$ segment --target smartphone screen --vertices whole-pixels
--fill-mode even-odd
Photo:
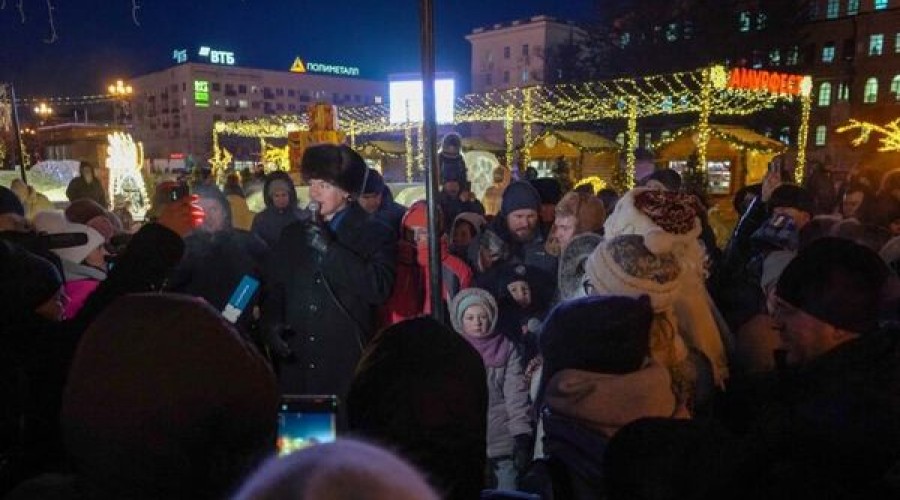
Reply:
[[[332,395],[326,396],[294,395],[284,395],[280,403],[278,418],[278,428],[277,445],[278,455],[282,456],[320,443],[333,442],[336,437],[336,425],[337,397]]]

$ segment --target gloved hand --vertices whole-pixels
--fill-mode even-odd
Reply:
[[[285,339],[293,333],[291,329],[283,324],[279,324],[263,330],[263,340],[274,358],[289,359],[293,354]]]
[[[530,434],[521,434],[514,437],[513,455],[512,455],[514,467],[521,474],[525,473],[529,468],[533,457],[533,440]]]
[[[307,224],[305,228],[305,241],[308,246],[320,254],[325,254],[333,238],[329,231],[323,226],[315,224]]]

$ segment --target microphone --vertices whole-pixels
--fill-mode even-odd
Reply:
[[[317,225],[320,225],[321,221],[320,214],[321,204],[314,200],[309,202],[307,209],[311,214],[312,222]]]

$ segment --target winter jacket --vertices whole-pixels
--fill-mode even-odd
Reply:
[[[106,279],[107,273],[93,267],[82,264],[76,264],[67,260],[62,260],[63,268],[66,282],[64,286],[65,292],[69,299],[65,309],[65,318],[73,318],[83,306],[89,296],[98,286],[100,282]]]
[[[487,458],[496,458],[513,455],[514,437],[523,434],[531,435],[532,429],[528,392],[519,355],[515,349],[511,349],[505,367],[486,367],[489,402],[488,407]]]
[[[93,181],[88,183],[80,176],[73,178],[67,187],[66,192],[67,199],[71,202],[81,199],[90,199],[96,202],[104,208],[108,208],[108,204],[105,190],[102,183],[95,175]]]
[[[289,197],[290,201],[286,209],[276,209],[269,193],[269,187],[272,181],[279,179],[293,186],[293,181],[286,172],[274,172],[266,178],[263,192],[266,208],[254,216],[250,230],[264,241],[270,248],[274,248],[279,239],[284,228],[294,222],[308,219],[308,213],[297,207],[297,198],[295,190],[289,190]]]
[[[383,327],[424,314],[431,314],[431,286],[428,262],[429,257],[427,245],[419,248],[405,241],[399,241],[398,248],[396,277],[392,294],[387,302],[381,310],[379,325]],[[472,272],[464,262],[450,253],[446,241],[441,239],[441,260],[443,294],[442,299],[445,305],[461,290],[471,286]]]
[[[497,217],[489,224],[483,233],[491,233],[505,243],[509,254],[505,262],[514,263],[522,263],[539,271],[540,279],[552,284],[552,288],[556,287],[558,261],[556,257],[548,253],[545,248],[545,237],[538,229],[534,238],[529,242],[523,244],[518,241],[510,234],[505,217]],[[468,254],[472,256],[477,256],[479,246],[485,239],[483,234],[481,238],[472,241]],[[505,263],[501,261],[494,264],[494,266]]]
[[[383,190],[382,199],[380,206],[373,216],[380,219],[388,225],[391,229],[395,231],[395,237],[399,239],[402,235],[401,231],[402,225],[402,220],[407,211],[406,207],[394,201],[393,195],[386,185]]]
[[[279,382],[283,394],[336,394],[342,401],[346,395],[358,360],[365,344],[375,331],[375,311],[390,296],[395,276],[396,246],[392,231],[354,202],[343,213],[336,231],[325,227],[333,238],[324,257],[307,245],[305,232],[309,222],[296,222],[286,227],[281,238],[271,252],[264,271],[266,290],[263,305],[262,328],[271,329],[284,325],[293,331],[286,341],[294,356],[281,363]]]

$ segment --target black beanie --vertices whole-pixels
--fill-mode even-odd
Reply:
[[[502,194],[502,198],[500,216],[507,216],[512,212],[521,209],[531,209],[536,211],[540,211],[541,201],[539,193],[531,184],[526,181],[515,181],[508,185]]]
[[[363,194],[379,194],[383,192],[385,185],[384,177],[375,169],[369,168],[367,178],[363,190]]]
[[[826,237],[815,241],[799,252],[782,273],[777,284],[776,293],[780,299],[833,326],[855,333],[865,333],[877,328],[881,293],[890,272],[887,266],[874,251],[851,241],[840,238]]]
[[[24,207],[16,194],[8,188],[4,186],[0,186],[0,215],[10,213],[14,213],[24,217],[25,213]]]
[[[573,369],[610,374],[621,374],[634,372],[640,368],[649,354],[650,327],[653,315],[649,297],[644,295],[637,298],[618,296],[590,296],[563,302],[556,306],[545,321],[540,338],[540,347],[544,357],[543,380],[548,380],[560,370]]]
[[[301,162],[301,168],[304,178],[308,182],[313,179],[323,180],[340,188],[354,197],[360,195],[368,177],[369,168],[359,154],[346,145],[324,144],[318,144],[305,149]]]
[[[55,266],[47,260],[11,243],[0,240],[0,306],[3,312],[4,318],[17,317],[29,313],[48,300],[58,291],[63,284],[60,274]]]
[[[539,195],[542,204],[549,204],[556,205],[562,197],[562,188],[558,180],[551,178],[538,178],[530,181],[531,185],[535,188]]]
[[[812,195],[804,188],[791,184],[783,184],[774,190],[769,200],[768,204],[769,210],[779,207],[793,208],[807,213],[811,215],[815,213],[815,204]]]

